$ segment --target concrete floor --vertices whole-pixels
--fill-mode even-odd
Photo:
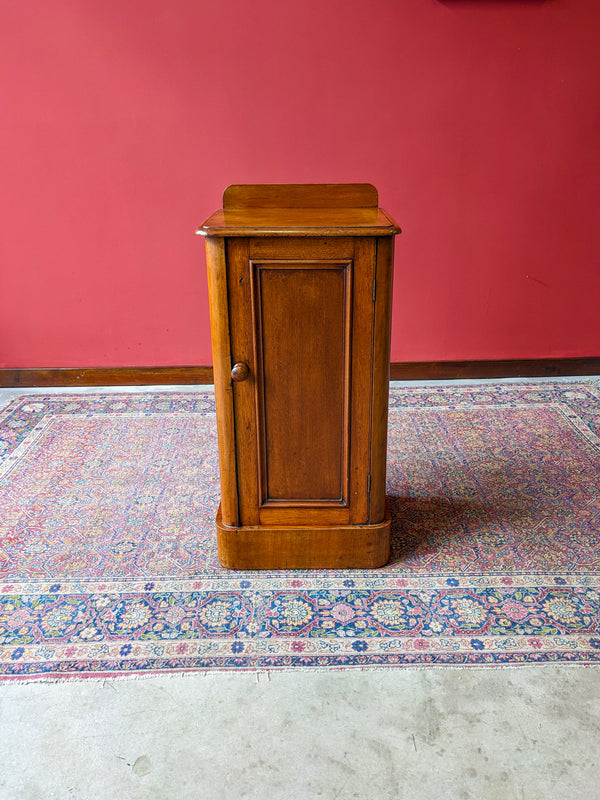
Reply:
[[[600,682],[597,668],[547,667],[495,669],[440,669],[322,673],[222,674],[7,686],[0,688],[0,798],[22,800],[279,800],[312,798],[394,800],[446,799],[535,800],[599,798],[600,794]]]
[[[279,800],[312,798],[378,800],[456,800],[575,800],[600,798],[600,667],[528,666],[516,668],[466,669],[437,668],[327,672],[290,672],[190,675],[156,678],[0,685],[0,800]],[[0,407],[10,394],[0,391]]]

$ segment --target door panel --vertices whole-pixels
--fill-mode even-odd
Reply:
[[[338,253],[333,240],[322,246],[322,239],[268,239],[228,241],[231,362],[244,361],[249,367],[249,379],[233,384],[240,525],[308,525],[361,524],[368,522],[369,504],[367,477],[369,473],[373,336],[373,280],[375,272],[375,247],[372,239],[343,239]]]
[[[253,263],[253,315],[255,330],[260,459],[259,464],[259,493],[262,505],[328,504],[348,507],[348,404],[350,355],[351,283],[352,262],[266,261]]]

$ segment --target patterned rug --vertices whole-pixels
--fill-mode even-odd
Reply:
[[[390,564],[379,570],[231,572],[218,566],[213,522],[219,495],[214,400],[210,393],[39,395],[14,400],[0,415],[0,678],[9,679],[106,676],[184,671],[520,664],[546,662],[600,662],[600,469],[600,393],[594,382],[569,383],[508,383],[392,389],[390,409],[388,487],[393,517],[393,552]]]

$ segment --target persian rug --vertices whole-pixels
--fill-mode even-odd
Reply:
[[[396,388],[390,394],[388,490],[393,518],[393,552],[389,564],[378,570],[233,572],[218,566],[213,520],[220,498],[214,401],[211,393],[34,395],[14,400],[0,415],[0,677],[5,680],[132,675],[185,671],[361,668],[442,665],[506,665],[547,662],[596,663],[600,661],[600,438],[600,391],[592,381],[560,383],[506,383]]]

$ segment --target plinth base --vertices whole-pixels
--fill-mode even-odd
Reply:
[[[391,515],[387,506],[384,521],[374,525],[360,525],[311,527],[273,527],[251,526],[230,527],[222,523],[220,506],[216,518],[218,552],[219,562],[226,568],[238,570],[317,569],[339,569],[350,568],[369,569],[383,566],[389,560],[390,546]]]

